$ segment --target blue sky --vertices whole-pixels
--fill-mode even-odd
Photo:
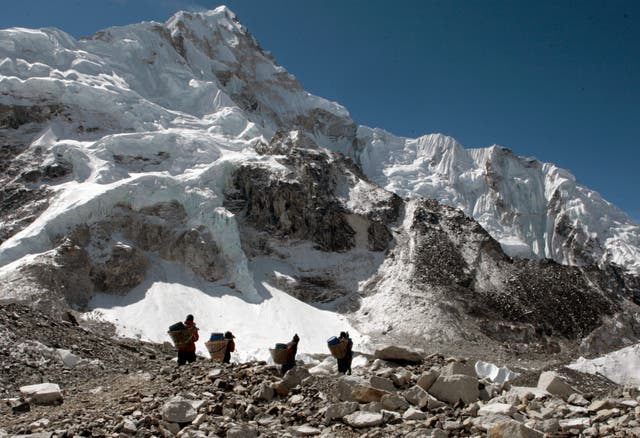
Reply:
[[[485,0],[357,1],[230,0],[225,2],[279,63],[296,76],[308,91],[343,104],[359,124],[381,127],[396,134],[415,137],[432,131],[451,135],[467,147],[481,147],[498,144],[511,148],[515,153],[551,162],[573,171],[579,182],[599,192],[640,222],[640,5],[640,1],[544,1]],[[149,20],[164,21],[177,10],[212,9],[222,2],[201,0],[26,0],[7,2],[0,17],[0,29],[13,26],[61,28],[77,38],[107,27]]]

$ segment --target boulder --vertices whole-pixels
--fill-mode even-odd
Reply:
[[[125,419],[122,425],[122,429],[121,429],[125,434],[134,435],[137,431],[138,429],[136,425],[133,421],[129,419]]]
[[[354,412],[359,409],[359,403],[351,401],[353,402],[346,402],[336,403],[328,406],[325,412],[325,420],[328,422],[332,420],[337,418],[341,418]]]
[[[336,394],[340,401],[353,401],[354,399],[352,393],[354,387],[359,386],[366,386],[366,381],[360,377],[354,376],[342,376],[338,381],[336,387]]]
[[[540,432],[525,426],[525,425],[514,420],[511,420],[506,422],[496,425],[489,429],[487,434],[488,438],[543,438],[544,434]]]
[[[282,382],[291,389],[299,385],[307,378],[311,375],[308,370],[308,369],[302,366],[295,366],[295,367],[287,371],[283,377]]]
[[[67,368],[71,369],[76,367],[81,360],[81,358],[73,353],[69,350],[65,349],[58,349],[57,351],[62,361],[63,365]]]
[[[261,383],[261,384],[256,392],[255,397],[259,399],[270,401],[274,398],[275,394],[274,390],[270,384],[266,382]]]
[[[361,428],[378,426],[383,424],[383,414],[379,413],[374,413],[359,411],[353,413],[343,417],[343,421],[348,425],[357,428]]]
[[[542,372],[539,378],[537,386],[540,389],[557,396],[566,401],[572,394],[577,392],[559,375],[553,371]]]
[[[421,375],[416,384],[420,387],[426,391],[428,391],[431,386],[440,375],[437,370],[430,370]]]
[[[186,399],[180,396],[175,396],[167,401],[162,408],[162,418],[166,421],[172,423],[188,423],[193,421],[197,415],[197,407],[202,402]]]
[[[439,375],[442,376],[449,376],[461,374],[462,375],[466,375],[472,377],[477,378],[477,374],[474,366],[467,363],[461,362],[450,362],[440,370]]]
[[[361,405],[360,406],[360,411],[369,412],[379,413],[383,410],[383,406],[381,402],[378,402],[374,401]]]
[[[416,385],[402,393],[403,397],[411,404],[421,409],[428,406],[429,397],[429,393],[420,387]]]
[[[616,407],[616,402],[612,400],[606,399],[602,399],[604,400],[598,399],[600,400],[594,400],[588,407],[588,411],[591,412],[596,412],[605,409],[610,409]]]
[[[412,373],[405,369],[395,373],[390,376],[395,386],[399,388],[404,388],[411,381],[412,377]]]
[[[379,402],[384,395],[388,394],[387,392],[374,388],[370,387],[360,386],[355,386],[352,391],[352,398],[360,403]]]
[[[420,363],[423,361],[424,355],[417,351],[402,347],[396,346],[387,346],[376,350],[374,354],[376,358],[389,361],[394,361],[414,363]]]
[[[250,426],[246,424],[242,424],[231,428],[226,433],[226,438],[254,438],[258,437],[258,429],[254,426]]]
[[[466,404],[473,403],[479,399],[478,382],[476,378],[466,375],[456,374],[458,375],[444,376],[440,375],[436,380],[428,392],[439,400],[454,404],[461,400]]]
[[[319,435],[322,433],[320,429],[307,425],[303,425],[301,426],[295,426],[289,429],[294,436],[302,437],[313,436]]]
[[[410,406],[406,399],[396,394],[385,394],[381,399],[381,401],[383,408],[392,411],[403,411],[405,410]]]
[[[52,404],[60,402],[64,399],[59,385],[52,383],[40,383],[42,384],[29,385],[20,387],[20,391],[24,396],[32,399],[33,403],[38,404]]]
[[[385,391],[392,392],[396,390],[396,388],[392,380],[390,379],[378,376],[372,376],[369,380],[371,387]]]
[[[472,423],[475,427],[485,432],[493,428],[494,426],[506,423],[513,420],[511,417],[499,414],[494,414],[488,415],[473,418]]]
[[[559,426],[562,430],[567,431],[571,429],[576,429],[581,430],[587,428],[591,426],[591,419],[588,417],[583,417],[579,418],[575,418],[565,419],[559,420]]]
[[[425,413],[419,410],[412,407],[405,411],[402,417],[405,420],[425,420],[427,417]]]
[[[492,403],[482,406],[478,411],[478,416],[493,415],[500,414],[498,415],[512,416],[517,413],[517,409],[513,405],[504,403]]]
[[[578,406],[587,406],[591,403],[581,394],[574,393],[567,400],[570,404]]]

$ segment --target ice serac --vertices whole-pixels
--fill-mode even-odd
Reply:
[[[509,255],[528,258],[549,258],[567,265],[615,264],[636,275],[640,272],[640,228],[626,214],[604,199],[597,193],[578,184],[571,173],[552,164],[518,156],[509,149],[495,145],[488,148],[466,149],[452,138],[439,134],[432,134],[414,139],[395,136],[383,130],[361,126],[358,130],[358,139],[350,153],[367,175],[383,187],[402,196],[425,196],[460,209],[477,220],[502,246]]]

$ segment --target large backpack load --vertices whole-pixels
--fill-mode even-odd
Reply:
[[[182,322],[170,325],[168,333],[174,344],[176,348],[180,348],[188,346],[192,341],[192,339],[196,330],[196,327],[185,326]]]
[[[337,359],[342,359],[346,357],[348,352],[348,339],[339,339],[334,336],[329,338],[327,342],[330,351],[333,357]]]
[[[270,353],[273,360],[275,364],[282,365],[286,364],[288,354],[287,345],[282,343],[276,343],[275,347],[274,349],[270,349]]]
[[[211,359],[216,362],[223,362],[229,340],[224,338],[224,335],[218,338],[216,333],[212,333],[210,340],[205,343],[210,355]]]

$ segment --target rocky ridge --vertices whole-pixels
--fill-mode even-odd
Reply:
[[[337,376],[334,358],[319,357],[310,364],[301,363],[282,378],[277,367],[261,362],[223,365],[202,357],[191,366],[176,368],[171,347],[155,344],[144,344],[134,340],[116,340],[98,330],[56,320],[18,305],[0,306],[0,330],[14,335],[0,337],[3,402],[0,406],[0,436],[23,434],[53,437],[82,436],[218,436],[222,437],[329,436],[353,437],[358,436],[454,437],[479,436],[509,437],[530,436],[630,436],[640,433],[640,394],[632,388],[624,388],[603,379],[563,369],[557,372],[527,373],[511,384],[502,384],[479,378],[469,360],[435,355],[426,356],[400,347],[381,350],[373,357],[360,358],[352,376]],[[19,395],[21,386],[44,382],[58,383],[63,391],[60,399],[43,405],[33,396]],[[46,335],[33,339],[39,328],[47,326]],[[535,386],[515,386],[532,382]]]

